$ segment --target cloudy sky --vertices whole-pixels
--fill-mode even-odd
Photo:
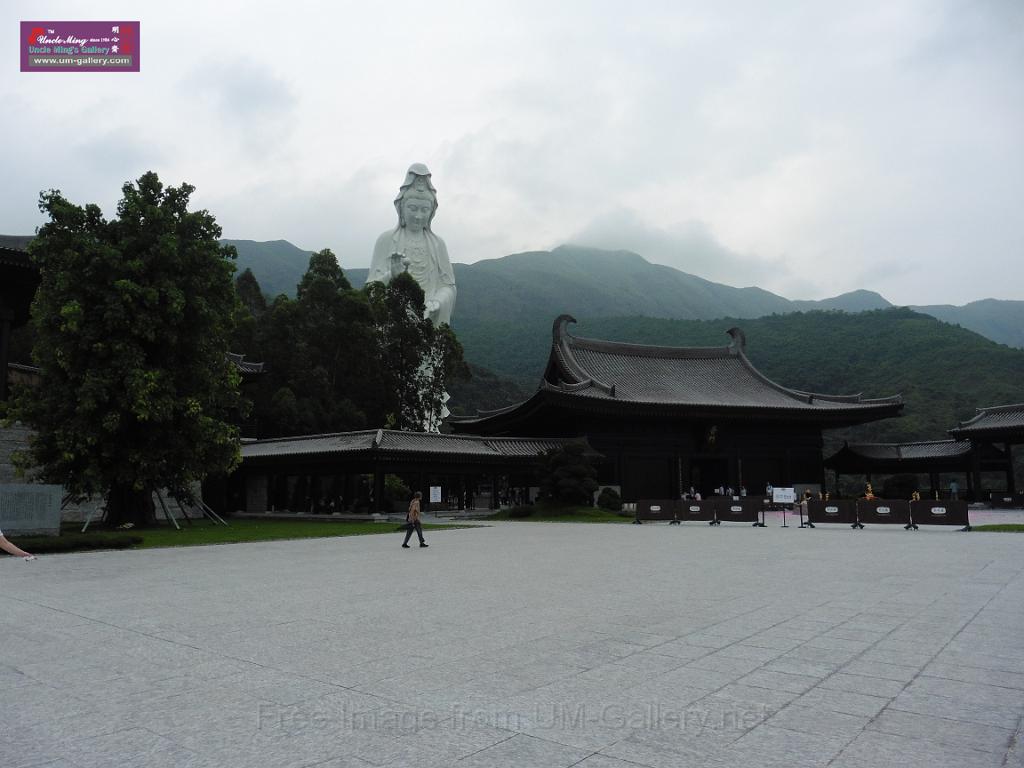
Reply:
[[[0,125],[0,234],[29,234],[43,221],[36,205],[40,189],[59,188],[75,202],[97,202],[111,215],[122,183],[152,168],[166,183],[195,185],[194,202],[214,213],[228,238],[288,240],[305,249],[333,248],[345,267],[367,266],[376,235],[394,224],[393,197],[409,163],[424,162],[432,169],[441,204],[433,229],[447,241],[453,261],[466,263],[569,242],[636,251],[648,259],[727,284],[760,286],[792,298],[819,298],[858,288],[875,289],[897,304],[960,303],[986,297],[1024,299],[1024,3],[1019,0],[887,0],[883,2],[603,2],[599,0],[435,2],[208,2],[48,2],[5,0],[0,12],[8,31],[0,36],[0,91],[6,110]],[[141,20],[141,74],[19,73],[16,44],[18,20]]]

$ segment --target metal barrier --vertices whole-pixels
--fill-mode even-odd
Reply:
[[[863,529],[865,524],[898,524],[915,531],[920,524],[958,526],[967,531],[971,530],[967,502],[963,500],[923,500],[911,502],[898,499],[851,500],[809,500],[806,505],[806,527],[814,527],[821,523],[844,524],[856,529]],[[760,497],[717,498],[705,500],[642,500],[629,505],[635,513],[634,525],[654,521],[666,521],[670,524],[680,524],[684,521],[701,521],[713,526],[720,525],[723,521],[752,523],[754,527],[765,527],[764,516],[765,505]]]
[[[946,525],[961,526],[964,531],[971,531],[967,500],[920,500],[911,502],[911,528],[916,529],[920,524],[933,525]]]
[[[879,524],[900,524],[909,529],[912,525],[910,518],[910,503],[906,500],[894,499],[890,500],[876,499],[860,499],[856,501],[857,517],[857,527],[862,528],[864,523]]]
[[[1024,493],[1020,493],[1012,494],[1008,492],[990,492],[990,505],[994,509],[1020,509],[1024,508]]]
[[[684,500],[677,502],[679,506],[679,520],[685,520],[707,522],[712,525],[715,524],[716,516],[716,503],[712,500]]]
[[[641,500],[636,503],[636,513],[634,524],[640,524],[645,521],[668,521],[672,524],[679,524],[676,513],[679,502],[675,500]]]
[[[722,521],[751,523],[755,526],[764,527],[763,514],[763,500],[758,497],[735,497],[731,499],[719,497],[705,500],[641,500],[635,503],[635,523],[640,524],[647,521],[667,521],[671,524],[679,524],[684,521],[695,521],[706,522],[711,525],[720,525]]]
[[[807,527],[813,528],[816,524],[829,523],[846,524],[852,527],[858,525],[856,501],[850,500],[830,500],[810,499],[807,504]]]
[[[715,524],[720,525],[722,521],[751,523],[756,527],[765,527],[763,517],[764,509],[763,500],[758,497],[736,497],[719,497],[714,499],[716,516]]]

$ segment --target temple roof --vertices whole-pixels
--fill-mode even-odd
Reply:
[[[570,444],[582,444],[589,455],[600,456],[581,438],[543,438],[487,437],[387,430],[380,429],[306,436],[286,437],[243,442],[241,452],[243,461],[285,457],[365,457],[381,459],[406,457],[421,460],[426,455],[436,459],[457,461],[469,459],[482,460],[492,463],[506,463],[526,460],[533,461],[543,452]]]
[[[537,393],[527,403],[546,397],[588,408],[661,411],[682,409],[690,412],[821,416],[826,421],[856,423],[897,415],[903,404],[900,396],[866,400],[860,395],[828,395],[795,390],[777,384],[758,371],[745,356],[745,336],[739,328],[728,329],[733,343],[722,347],[676,347],[654,346],[581,338],[568,334],[567,325],[576,321],[566,314],[554,320],[549,361]],[[468,418],[452,419],[453,425],[506,415],[526,405],[522,404]]]
[[[29,254],[25,251],[0,245],[0,265],[11,267],[15,267],[38,273],[38,267],[31,260]]]
[[[969,438],[995,440],[1015,439],[1024,440],[1024,404],[1012,404],[978,409],[976,415],[968,421],[962,422],[957,427],[948,431],[956,438]]]
[[[876,472],[919,472],[968,471],[971,467],[974,447],[969,439],[899,443],[848,443],[824,462],[825,467],[847,473]],[[986,444],[980,447],[979,459],[985,467],[1005,461],[1005,454],[993,446]]]
[[[863,443],[847,444],[828,461],[844,453],[866,459],[880,461],[909,461],[952,458],[960,458],[969,455],[972,447],[969,440],[946,440],[940,441],[905,443]]]

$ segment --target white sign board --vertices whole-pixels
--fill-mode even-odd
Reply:
[[[430,486],[430,503],[441,503],[442,499],[442,490],[441,486]]]
[[[772,499],[773,503],[792,504],[796,502],[796,496],[795,489],[791,487],[787,488],[778,487],[774,487],[772,491]]]

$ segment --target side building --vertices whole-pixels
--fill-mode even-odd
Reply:
[[[619,487],[624,501],[678,497],[691,486],[706,496],[719,487],[747,488],[751,493],[761,493],[767,485],[824,484],[822,431],[898,416],[904,406],[900,396],[866,400],[859,395],[835,396],[789,389],[768,379],[751,364],[745,353],[745,336],[738,327],[728,330],[733,342],[723,347],[669,347],[641,345],[575,337],[567,331],[573,317],[564,314],[554,321],[549,359],[537,392],[525,402],[498,410],[448,420],[455,433],[491,436],[582,436],[604,458],[599,467],[599,482]]]

